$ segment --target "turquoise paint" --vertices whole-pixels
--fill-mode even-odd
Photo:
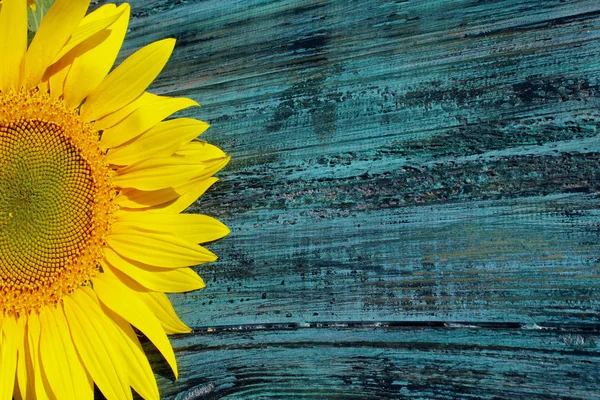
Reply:
[[[122,58],[143,44],[171,35],[179,40],[172,58],[153,88],[156,93],[192,97],[204,107],[183,113],[207,120],[212,126],[202,137],[234,156],[220,180],[191,210],[219,217],[232,228],[231,236],[209,247],[221,257],[216,263],[197,268],[207,281],[206,290],[172,297],[176,309],[195,333],[172,338],[182,372],[176,382],[155,352],[151,357],[165,398],[560,398],[590,399],[598,396],[599,268],[598,151],[600,58],[600,5],[596,0],[413,1],[243,1],[219,0],[172,2],[132,1],[132,19]]]

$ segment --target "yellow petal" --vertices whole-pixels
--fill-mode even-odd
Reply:
[[[143,292],[138,292],[137,295],[160,321],[163,328],[167,334],[186,333],[190,332],[191,330],[177,315],[168,297],[164,293],[145,291]]]
[[[94,121],[126,105],[140,96],[160,72],[166,63],[175,45],[175,39],[165,39],[148,45],[134,53],[106,77],[102,82],[87,98],[81,109],[81,116],[88,121]]]
[[[27,399],[31,396],[34,396],[33,381],[32,379],[28,379],[29,373],[29,365],[30,365],[26,342],[27,342],[25,335],[26,316],[22,315],[17,320],[17,329],[19,333],[17,347],[18,351],[17,368],[17,385],[18,391],[14,391],[23,399]]]
[[[77,398],[82,400],[93,399],[94,395],[94,384],[92,379],[86,371],[78,354],[72,339],[70,329],[68,325],[63,307],[50,308],[56,327],[55,335],[56,333],[62,342],[62,348],[64,352],[64,356],[68,364],[68,369]],[[58,339],[54,343],[58,344]]]
[[[75,59],[80,54],[91,50],[105,40],[108,33],[108,30],[102,35],[96,35],[92,40],[88,40],[85,44],[78,47],[77,51],[67,52],[65,50],[69,43],[61,50],[61,55],[56,57],[52,65],[47,69],[41,83],[37,84],[41,91],[44,83],[47,81],[52,97],[57,98],[63,96],[65,88],[64,89],[65,82]],[[115,13],[116,7],[113,3],[103,6],[84,17],[79,26],[73,35],[75,36],[82,26],[88,25],[92,22],[100,21],[111,17]],[[102,58],[95,61],[101,65]],[[68,105],[73,109],[75,106]],[[67,56],[62,56],[67,53]]]
[[[123,363],[119,348],[117,333],[115,333],[113,324],[103,313],[93,291],[87,287],[81,287],[70,295],[64,297],[64,308],[66,317],[76,349],[86,369],[98,387],[107,398],[116,399],[132,399],[132,394],[127,381],[127,374],[123,367]]]
[[[227,158],[226,154],[222,150],[215,146],[205,142],[201,141],[193,141],[185,144],[179,148],[176,154],[184,156],[192,157],[198,159],[202,161],[206,161]]]
[[[49,86],[47,78],[39,83],[38,84],[38,90],[43,93],[48,92],[49,92]]]
[[[78,107],[88,95],[95,90],[106,76],[112,67],[120,50],[129,23],[130,9],[129,4],[125,3],[116,8],[114,12],[118,16],[117,20],[104,31],[97,34],[92,38],[77,47],[76,54],[64,84],[65,92],[64,99],[67,105],[72,108]]]
[[[117,7],[115,4],[104,4],[93,11],[86,14],[76,29],[80,29],[83,26],[91,22],[98,21],[108,17],[114,14]],[[73,37],[77,34],[75,32],[72,37],[69,39],[68,43],[70,43]]]
[[[197,162],[200,162],[205,165],[205,169],[202,174],[206,178],[207,178],[215,174],[223,168],[229,163],[231,157],[216,158],[207,160],[203,158],[201,154],[197,154],[192,152],[183,153],[183,159],[192,159]],[[175,155],[171,157],[175,158],[181,155]]]
[[[69,331],[63,326],[66,322],[63,314],[61,322],[55,316],[63,313],[61,308],[56,314],[51,307],[45,307],[40,312],[41,335],[39,348],[43,371],[54,394],[59,399],[93,399],[93,391],[88,381],[89,380],[75,352]]]
[[[185,158],[164,157],[160,158],[154,158],[145,160],[124,168],[117,170],[117,174],[113,179],[113,183],[120,188],[132,188],[140,190],[156,190],[180,185],[190,180],[202,175],[205,168],[204,164]]]
[[[171,367],[176,378],[178,374],[175,356],[170,343],[158,320],[140,299],[136,297],[135,292],[129,290],[115,278],[104,274],[100,274],[92,280],[94,288],[101,302],[108,308],[120,316],[139,330],[152,342],[165,358]]]
[[[157,212],[161,212],[166,207],[178,201],[180,197],[190,197],[195,195],[188,205],[192,203],[213,184],[219,180],[216,178],[203,178],[192,180],[174,188],[168,188],[152,191],[142,191],[135,189],[125,189],[120,192],[115,201],[120,207],[130,209],[147,209],[150,207],[155,207]]]
[[[147,209],[148,212],[164,213],[177,214],[182,212],[195,202],[196,202],[203,193],[219,179],[216,178],[210,178],[206,179],[201,179],[194,181],[198,183],[189,190],[181,195],[173,201],[169,203]]]
[[[126,105],[103,117],[95,121],[94,127],[99,130],[103,130],[115,126],[141,107],[151,102],[156,95],[148,92],[144,92],[134,100]]]
[[[118,332],[121,338],[123,357],[124,362],[129,373],[129,377],[130,385],[146,400],[159,399],[160,396],[155,378],[147,358],[135,332],[133,330],[129,323],[108,308],[104,308],[104,311],[115,324]]]
[[[187,208],[197,200],[217,179],[215,178],[208,178],[217,172],[229,162],[230,158],[228,157],[223,159],[218,159],[205,162],[206,168],[199,177],[194,179],[194,185],[185,187],[189,191],[179,190],[184,188],[179,186],[176,190],[180,191],[181,195],[171,202],[163,204],[147,209],[148,212],[169,213],[178,214]]]
[[[140,108],[136,110],[116,125],[103,131],[100,144],[102,148],[111,148],[122,144],[138,136],[156,125],[161,121],[176,112],[192,106],[199,106],[197,102],[187,98],[176,98],[152,95],[153,96],[145,96],[146,101]]]
[[[89,14],[84,18],[66,43],[55,57],[53,61],[55,62],[72,50],[77,46],[98,33],[104,30],[114,23],[125,11],[129,7],[119,7],[118,12],[109,12],[117,9],[112,4],[101,7]],[[106,16],[98,18],[102,13]]]
[[[126,225],[132,226],[140,230],[151,232],[165,232],[194,243],[203,243],[213,241],[222,238],[231,232],[224,224],[217,220],[208,216],[199,214],[175,214],[143,213],[127,213],[117,221],[117,226]]]
[[[38,89],[46,83],[50,92],[51,96],[54,98],[59,98],[63,95],[64,91],[64,83],[68,73],[71,68],[72,64],[72,59],[65,57],[57,62],[47,69],[42,81],[38,85]]]
[[[162,292],[186,292],[204,288],[205,285],[202,279],[193,271],[189,268],[165,269],[150,267],[146,265],[142,266],[133,260],[126,259],[109,249],[105,249],[105,258],[103,265],[122,281],[126,283],[131,279],[146,288],[150,290]]]
[[[36,312],[31,312],[27,318],[27,334],[25,351],[28,355],[27,360],[28,361],[27,366],[28,379],[33,385],[33,392],[35,393],[36,397],[41,399],[50,397],[44,384],[44,380],[42,375],[41,364],[39,354],[40,327],[39,316]]]
[[[64,354],[60,350],[60,343],[56,344],[48,341],[51,337],[54,339],[52,325],[47,319],[49,312],[48,308],[44,308],[40,313],[39,317],[40,325],[40,329],[44,334],[40,336],[39,345],[39,357],[42,372],[46,378],[50,391],[54,394],[55,398],[75,398],[73,387],[68,380],[70,377],[64,372],[68,370],[60,369],[65,366]]]
[[[1,347],[0,348],[0,399],[9,399],[13,397],[16,370],[17,366],[17,362],[18,340],[23,340],[23,332],[19,331],[17,323],[14,317],[10,316],[2,316],[2,328],[0,332]]]
[[[107,161],[114,165],[127,165],[153,157],[164,157],[172,155],[176,150],[205,131],[209,125],[201,121],[187,118],[179,118],[173,120],[165,121],[158,124],[136,139],[130,142],[116,148],[112,148],[107,155]]]
[[[155,206],[170,202],[177,198],[180,194],[173,188],[166,188],[153,191],[142,191],[135,189],[127,188],[120,191],[114,202],[122,208],[133,209],[145,209],[152,206]]]
[[[183,239],[167,233],[160,233],[144,231],[122,223],[115,222],[113,226],[113,233],[107,236],[106,241],[108,246],[124,257],[152,266],[167,268],[178,268],[196,265],[207,262],[211,262],[216,260],[216,256],[209,251],[197,245]]]
[[[10,88],[17,89],[21,80],[22,64],[23,58],[25,54],[27,43],[27,10],[24,0],[4,0],[0,12],[0,54],[2,55],[0,59],[0,91],[5,91]]]
[[[166,188],[173,188],[177,191],[178,187],[188,186],[192,181],[197,182],[209,178],[229,163],[230,157],[202,162],[201,160],[190,157],[171,156],[162,158],[150,159],[117,170],[117,176],[114,180],[115,184],[122,188],[131,188],[146,191],[151,191]]]
[[[106,265],[103,261],[104,273],[118,280],[130,290],[135,292],[137,297],[145,304],[160,322],[163,328],[167,334],[187,333],[192,330],[180,320],[175,311],[167,295],[162,292],[163,290],[168,291],[161,287],[159,291],[152,291],[114,267]],[[124,267],[126,268],[135,268],[135,266]],[[199,288],[203,287],[202,280]],[[118,256],[113,253],[114,258]]]
[[[27,51],[25,59],[24,86],[28,89],[35,87],[41,80],[45,72],[61,49],[75,30],[84,16],[89,4],[90,0],[56,0],[43,19],[38,30]]]

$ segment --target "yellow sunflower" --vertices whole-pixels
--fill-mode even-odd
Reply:
[[[153,95],[145,91],[167,62],[176,41],[170,39],[155,42],[135,52],[110,73],[128,26],[130,5],[106,5],[85,16],[90,0],[57,0],[42,20],[34,39],[27,45],[27,0],[2,0],[0,16],[0,399],[56,398],[61,399],[93,399],[94,383],[108,399],[132,399],[132,388],[147,400],[159,398],[156,381],[132,325],[139,330],[159,349],[177,376],[176,359],[166,334],[189,332],[189,328],[178,318],[164,292],[184,292],[204,287],[202,279],[189,267],[216,260],[215,255],[197,244],[223,238],[229,231],[222,223],[205,215],[180,214],[217,180],[212,176],[229,162],[225,154],[214,146],[195,140],[209,125],[191,118],[165,119],[179,110],[197,105],[193,100]]]

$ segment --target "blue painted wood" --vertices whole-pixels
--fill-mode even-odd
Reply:
[[[338,325],[323,327],[299,327],[295,329],[276,329],[271,328],[221,331],[201,333],[175,339],[179,352],[181,372],[194,378],[172,382],[162,377],[159,381],[178,393],[177,400],[205,398],[365,399],[432,398],[440,399],[473,398],[499,399],[514,398],[595,398],[600,380],[597,373],[598,357],[596,346],[598,335],[588,332],[570,333],[536,328],[491,330],[457,325],[445,327],[419,327],[375,325],[359,327]],[[158,371],[169,374],[168,365]]]
[[[599,398],[600,386],[597,378],[600,291],[599,268],[599,161],[600,3],[596,0],[407,0],[401,1],[293,0],[137,0],[131,2],[133,16],[122,57],[145,44],[169,36],[179,39],[173,57],[154,86],[155,93],[192,97],[204,108],[185,112],[213,124],[203,137],[234,156],[218,183],[190,210],[222,218],[233,230],[229,237],[210,246],[220,257],[219,262],[198,268],[209,285],[204,291],[172,296],[176,309],[194,329],[193,335],[172,337],[182,372],[175,382],[158,355],[151,353],[163,397],[183,399],[216,398]]]

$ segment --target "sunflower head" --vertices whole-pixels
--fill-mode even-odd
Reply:
[[[26,315],[45,306],[56,306],[60,299],[91,279],[95,274],[102,256],[102,248],[117,210],[113,202],[116,192],[111,179],[112,172],[98,146],[98,134],[90,123],[84,123],[74,110],[67,109],[62,102],[38,91],[16,92],[11,90],[0,94],[0,232],[0,307],[6,315]]]
[[[0,360],[0,398],[54,397],[59,398],[92,398],[95,384],[107,398],[131,398],[131,387],[144,398],[159,398],[156,383],[132,326],[141,331],[156,345],[177,374],[175,359],[166,334],[189,332],[189,328],[179,320],[164,292],[181,292],[203,288],[203,280],[189,267],[216,260],[216,256],[198,244],[224,237],[230,230],[209,216],[181,213],[217,180],[212,176],[230,160],[220,149],[196,139],[209,125],[191,118],[169,118],[172,113],[198,104],[194,100],[153,95],[146,90],[168,60],[175,43],[171,38],[153,43],[137,51],[109,73],[123,41],[129,18],[129,5],[105,5],[86,15],[90,0],[56,0],[49,10],[44,1],[2,0],[0,11],[0,166]],[[28,6],[30,15],[46,15],[36,22],[36,33],[28,46]]]

